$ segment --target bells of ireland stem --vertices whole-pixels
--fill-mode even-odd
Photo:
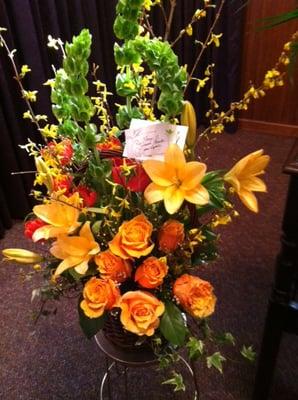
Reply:
[[[197,125],[196,114],[193,106],[190,101],[187,100],[183,102],[183,107],[181,115],[181,124],[187,126],[188,126],[188,132],[186,140],[187,145],[192,149],[195,145],[197,137]]]

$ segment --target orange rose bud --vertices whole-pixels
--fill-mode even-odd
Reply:
[[[125,221],[120,227],[117,234],[109,244],[110,251],[123,259],[135,258],[139,258],[143,256],[147,256],[152,250],[155,244],[151,244],[150,238],[152,233],[153,227],[149,220],[142,214],[140,214],[129,221]]]
[[[95,262],[97,265],[102,278],[105,279],[110,279],[116,282],[121,283],[131,276],[132,267],[128,260],[124,260],[107,250],[98,254],[95,258]]]
[[[173,287],[174,295],[177,299],[182,307],[191,315],[198,318],[205,318],[211,315],[214,311],[216,302],[216,298],[213,292],[213,288],[211,284],[207,281],[201,279],[195,276],[184,274],[178,278],[175,282]]]
[[[101,316],[105,311],[117,306],[118,301],[120,297],[120,291],[112,280],[105,280],[93,277],[84,285],[83,294],[84,300],[81,301],[80,306],[84,312],[87,317],[92,318],[97,318]]]
[[[135,275],[135,281],[139,283],[143,288],[153,289],[161,285],[165,276],[166,276],[168,271],[168,267],[164,258],[148,257],[150,258],[145,259],[143,263],[137,268]]]
[[[160,324],[159,318],[164,312],[165,308],[163,303],[150,293],[143,291],[131,291],[125,293],[121,298],[119,304],[121,311],[120,319],[125,329],[140,336],[146,335],[148,336],[152,336],[155,330]]]
[[[176,220],[167,220],[162,226],[159,231],[158,236],[159,249],[166,253],[170,253],[176,250],[179,245],[183,242],[185,237],[184,228],[183,224]]]

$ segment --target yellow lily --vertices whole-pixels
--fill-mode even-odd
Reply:
[[[253,192],[266,192],[266,186],[264,182],[256,176],[263,174],[266,167],[270,160],[269,155],[263,155],[263,149],[259,150],[249,154],[237,162],[232,169],[225,174],[224,180],[230,184],[238,195],[240,199],[247,208],[254,212],[258,212],[258,202]]]
[[[43,261],[43,257],[39,254],[25,249],[13,248],[3,249],[2,253],[5,258],[3,259],[9,261],[14,261],[18,263],[25,264],[34,264]]]
[[[76,194],[67,199],[65,203],[63,198],[66,196],[62,196],[58,199],[52,199],[49,203],[35,206],[33,209],[34,214],[43,221],[48,224],[37,229],[34,233],[32,238],[34,242],[38,241],[41,239],[47,239],[56,237],[62,234],[69,234],[75,231],[80,225],[78,221],[80,211],[77,207],[77,200],[78,194]]]
[[[200,183],[206,172],[206,165],[197,161],[190,162],[186,162],[183,151],[175,144],[171,144],[165,152],[164,161],[152,160],[143,161],[143,167],[153,182],[145,189],[144,196],[149,204],[164,200],[165,208],[169,214],[173,214],[179,210],[184,200],[199,205],[203,205],[209,203],[209,194],[206,188]]]
[[[69,236],[63,235],[59,236],[50,249],[51,254],[55,257],[63,260],[58,266],[54,275],[58,276],[66,270],[74,267],[75,271],[83,275],[88,271],[88,263],[100,250],[100,246],[95,240],[90,228],[90,221],[86,221],[80,231],[79,236]]]

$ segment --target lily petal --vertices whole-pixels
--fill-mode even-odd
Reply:
[[[83,261],[74,268],[76,272],[82,275],[83,275],[87,272],[88,268],[88,259]]]
[[[164,190],[164,201],[165,207],[167,211],[169,214],[173,214],[178,211],[182,204],[184,200],[184,192],[180,189],[178,188],[174,185],[173,185]]]
[[[142,163],[143,168],[150,178],[154,183],[160,186],[168,186],[172,184],[173,184],[173,172],[169,167],[168,169],[164,162],[156,160],[147,160]]]
[[[204,205],[208,203],[209,201],[209,194],[207,190],[203,185],[200,185],[195,188],[195,189],[187,191],[186,191],[184,195],[185,199],[191,203],[199,205]]]
[[[157,185],[154,183],[150,183],[145,190],[144,195],[145,198],[148,203],[151,204],[155,203],[162,200],[164,195],[165,187]]]
[[[196,162],[188,162],[182,169],[178,171],[178,177],[182,183],[181,188],[181,189],[186,190],[190,190],[196,187],[201,181],[205,174],[207,168],[205,164],[204,163]]]
[[[184,167],[186,163],[185,157],[183,152],[177,144],[171,144],[167,149],[165,153],[164,159],[165,163],[169,165],[173,168],[179,169]]]
[[[239,197],[240,199],[247,208],[256,213],[258,212],[258,202],[256,196],[251,192],[247,190],[242,189],[239,194]]]
[[[242,184],[243,188],[244,188],[249,191],[264,192],[268,191],[267,190],[266,184],[260,179],[258,177],[254,176],[253,176],[243,180]]]
[[[94,237],[90,228],[90,221],[87,221],[83,226],[80,231],[79,235],[84,238],[86,238],[89,242],[93,242],[95,241]]]
[[[60,263],[55,271],[54,275],[56,276],[60,275],[65,271],[68,269],[73,267],[81,262],[81,258],[73,257],[69,257],[65,259]]]

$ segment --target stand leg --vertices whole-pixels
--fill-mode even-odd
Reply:
[[[284,316],[283,309],[277,304],[270,300],[265,326],[261,349],[258,364],[253,396],[253,400],[264,400],[268,399],[269,393],[279,349],[283,328],[282,330]]]

